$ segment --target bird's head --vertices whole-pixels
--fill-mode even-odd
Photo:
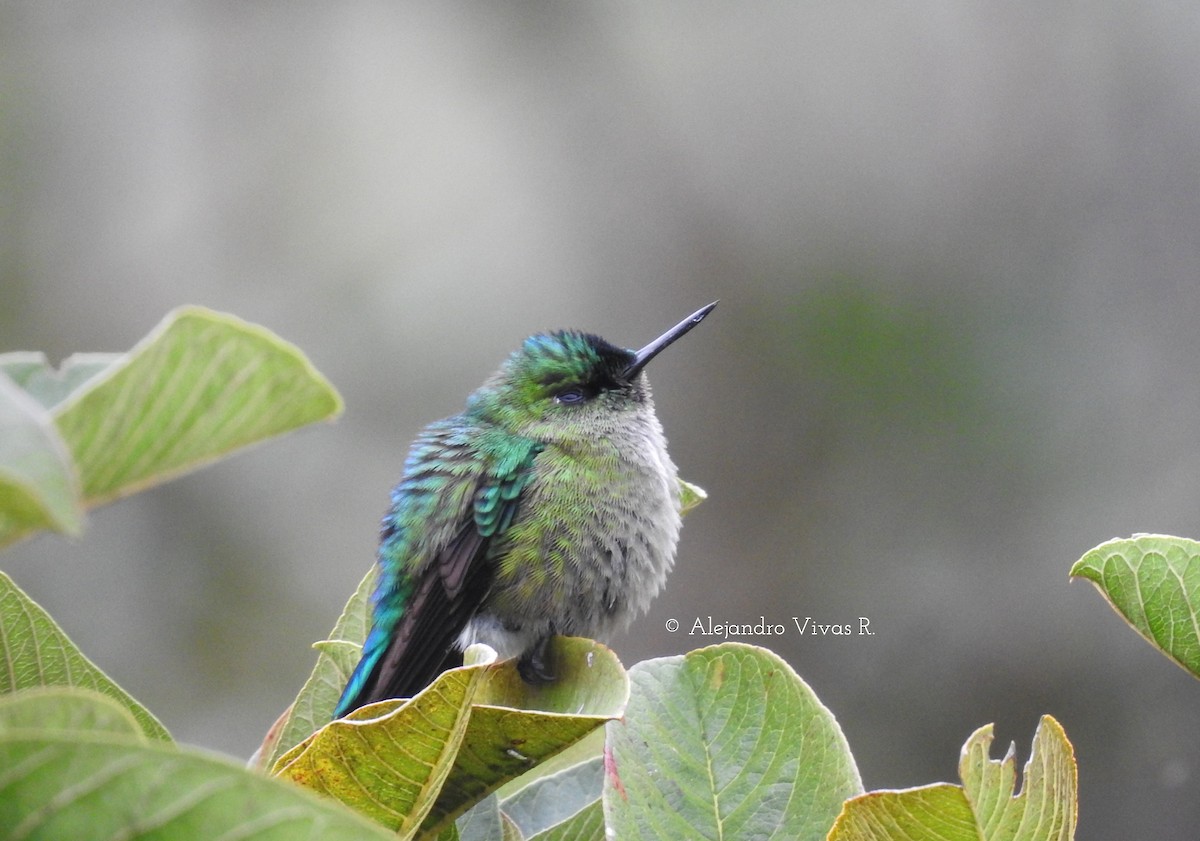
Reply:
[[[532,335],[470,399],[467,410],[511,432],[545,442],[611,434],[633,413],[652,412],[649,388],[643,369],[656,355],[695,326],[716,306],[714,301],[638,351],[620,348],[594,334],[568,330]]]

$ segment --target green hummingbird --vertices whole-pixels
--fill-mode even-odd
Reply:
[[[663,585],[673,563],[681,522],[681,489],[643,369],[659,353],[702,321],[717,304],[713,301],[638,351],[619,348],[595,335],[577,331],[558,331],[530,336],[468,400],[464,412],[426,426],[412,446],[381,525],[377,585],[372,597],[372,626],[356,666],[334,711],[335,719],[376,700],[414,696],[444,670],[462,664],[462,651],[473,642],[487,643],[503,658],[517,657],[520,676],[531,685],[554,680],[547,647],[555,634],[606,638],[646,610]]]

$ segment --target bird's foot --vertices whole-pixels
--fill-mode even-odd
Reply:
[[[527,684],[540,685],[553,682],[557,677],[550,666],[550,644],[553,637],[549,635],[540,639],[535,645],[520,656],[517,665],[518,673]]]

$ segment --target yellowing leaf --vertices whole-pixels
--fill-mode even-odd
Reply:
[[[993,738],[991,724],[979,729],[969,738],[962,751],[959,768],[963,787],[941,784],[900,791],[875,791],[848,800],[829,836],[829,841],[910,841],[917,838],[932,841],[1072,841],[1077,819],[1077,771],[1073,751],[1059,723],[1049,716],[1043,717],[1034,738],[1031,756],[1024,769],[1023,789],[1016,794],[1015,748],[1011,747],[1002,761],[989,758]]]
[[[345,718],[331,722],[280,758],[272,773],[336,799],[395,831],[402,838],[411,838],[432,809],[465,735],[472,701],[483,680],[486,666],[450,670],[410,701],[385,701],[361,707]]]

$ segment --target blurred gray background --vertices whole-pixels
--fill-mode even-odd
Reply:
[[[44,535],[5,553],[0,565],[55,616],[86,652],[186,741],[246,757],[307,676],[314,652],[372,559],[377,526],[410,440],[424,423],[449,414],[529,332],[574,325],[636,347],[710,299],[723,300],[711,319],[650,367],[659,409],[683,475],[711,493],[686,522],[676,571],[651,613],[614,644],[627,664],[713,642],[686,633],[695,620],[870,622],[874,637],[750,639],[782,653],[840,719],[869,789],[955,780],[959,747],[978,725],[997,723],[996,757],[1014,739],[1023,764],[1040,713],[1060,719],[1080,759],[1081,839],[1195,839],[1200,825],[1200,684],[1142,643],[1086,583],[1067,583],[1069,565],[1103,539],[1148,530],[1200,537],[1200,5],[1183,3],[835,3],[400,4],[4,3],[0,19],[0,350],[127,350],[176,304],[201,303],[264,324],[303,348],[345,395],[346,415],[93,514],[80,542]]]

